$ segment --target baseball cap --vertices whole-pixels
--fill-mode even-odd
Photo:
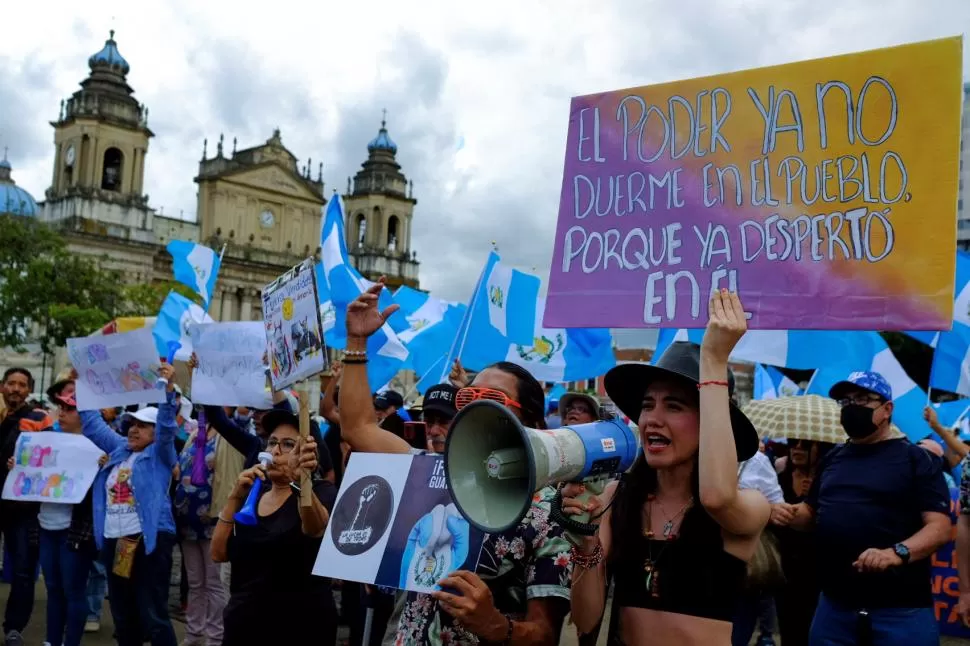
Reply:
[[[562,395],[558,402],[558,414],[564,420],[566,416],[566,410],[573,402],[578,400],[586,403],[595,417],[599,419],[600,409],[600,405],[597,399],[590,395],[583,393],[571,392]]]
[[[379,410],[384,410],[392,406],[399,408],[404,407],[404,400],[402,395],[396,391],[389,390],[379,393],[374,400],[374,406]]]
[[[451,418],[457,415],[457,411],[455,403],[455,397],[458,389],[449,384],[438,384],[429,388],[425,393],[422,405],[424,412],[433,411]]]
[[[150,424],[155,424],[157,420],[158,408],[150,406],[142,408],[131,414],[131,417],[135,420]]]
[[[887,401],[892,401],[892,389],[889,383],[880,373],[869,371],[857,371],[852,373],[844,380],[833,385],[828,393],[830,397],[837,400],[842,399],[851,391],[861,389],[876,395]]]

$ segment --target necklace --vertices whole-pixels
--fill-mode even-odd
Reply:
[[[667,547],[678,536],[673,531],[675,521],[687,511],[693,504],[692,496],[678,513],[668,519],[662,504],[652,494],[648,498],[646,518],[646,529],[642,532],[647,541],[648,555],[644,563],[644,570],[646,574],[645,586],[652,598],[659,598],[659,584],[660,576],[657,567],[660,559]],[[655,500],[659,504],[662,513],[666,519],[663,528],[664,542],[655,558],[653,552],[653,546],[654,533],[652,529],[651,514],[652,504]]]

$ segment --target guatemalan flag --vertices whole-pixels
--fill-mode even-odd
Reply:
[[[527,344],[511,344],[504,360],[523,366],[539,381],[554,382],[568,382],[594,378],[604,374],[616,365],[612,336],[609,329],[579,328],[546,328],[542,326],[542,314],[545,310],[545,297],[536,300],[535,329],[532,341]]]
[[[970,326],[970,254],[958,249],[956,259],[955,292],[953,317],[954,325],[954,332],[961,333],[963,329],[957,329],[958,324],[965,326]],[[908,331],[907,335],[933,347],[938,347],[938,345],[949,332],[924,331]],[[950,339],[949,352],[953,352],[954,344],[960,343],[959,339]],[[931,387],[939,387],[947,390],[951,389],[936,385],[931,383]]]
[[[388,322],[408,351],[408,367],[414,370],[419,379],[417,390],[422,393],[429,387],[437,383],[467,308],[466,304],[444,301],[421,291],[403,285],[394,292],[393,301],[401,307]]]
[[[802,394],[801,388],[783,373],[775,367],[756,363],[754,377],[753,399],[758,400],[775,399],[781,397],[793,396]]]
[[[511,344],[528,345],[532,343],[536,320],[536,307],[541,279],[502,264],[498,253],[492,251],[479,278],[474,292],[439,378],[439,382],[445,380],[455,359],[460,359],[464,367],[477,371],[492,363],[505,359]]]
[[[322,307],[333,307],[333,322],[326,340],[331,346],[339,349],[346,347],[346,307],[373,284],[362,276],[350,262],[344,234],[343,211],[338,194],[334,194],[328,205],[321,233],[322,258],[318,272],[318,287]],[[368,339],[368,379],[372,390],[376,390],[389,382],[404,365],[409,353],[391,327],[386,322],[380,330]],[[378,306],[383,309],[393,303],[390,291],[383,289]],[[322,300],[329,297],[329,305]]]
[[[210,248],[197,243],[186,241],[171,241],[166,248],[173,259],[173,275],[176,280],[192,289],[201,296],[207,310],[213,295],[221,261],[220,255]]]
[[[159,311],[153,330],[153,334],[160,357],[168,356],[168,342],[178,342],[180,346],[174,357],[177,360],[187,361],[191,356],[193,349],[190,332],[191,325],[214,322],[204,309],[189,299],[171,290]]]

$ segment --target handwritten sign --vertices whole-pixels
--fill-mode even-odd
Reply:
[[[102,408],[145,403],[158,403],[164,401],[164,391],[156,387],[159,363],[152,328],[141,328],[129,332],[107,335],[68,339],[67,346],[68,355],[78,375],[76,396],[79,410],[97,410]]]
[[[960,37],[576,98],[571,103],[563,183],[544,325],[548,327],[704,327],[710,293],[722,287],[738,291],[746,307],[751,329],[950,329],[955,269],[955,219],[962,97]]]
[[[321,372],[326,368],[327,358],[324,344],[315,276],[312,260],[307,259],[264,288],[262,293],[265,334],[273,388],[277,390]]]
[[[396,455],[353,453],[351,457],[313,571],[315,575],[420,592],[432,592],[441,578],[458,569],[476,570],[485,535],[470,526],[453,504],[447,489],[443,455]]]
[[[207,405],[264,407],[266,398],[266,378],[263,356],[266,351],[266,339],[263,322],[232,322],[194,325],[191,329],[191,337],[198,364],[192,375],[192,397],[194,402]]]
[[[5,482],[2,494],[2,499],[29,502],[51,502],[74,504],[81,502],[85,496],[99,470],[98,461],[103,452],[83,435],[54,432],[20,433],[13,452],[14,465]]]

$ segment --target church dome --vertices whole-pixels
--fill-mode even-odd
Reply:
[[[379,150],[388,151],[394,155],[397,151],[397,146],[389,136],[386,127],[386,121],[382,119],[381,127],[377,136],[368,143],[368,151],[372,153]]]
[[[11,176],[12,167],[4,151],[4,156],[0,164],[0,215],[7,214],[30,217],[38,215],[39,211],[38,205],[30,193],[16,185]]]
[[[120,53],[114,38],[114,30],[110,30],[109,38],[101,50],[90,57],[88,63],[92,71],[99,69],[107,69],[125,76],[129,72],[130,68],[129,64]]]

